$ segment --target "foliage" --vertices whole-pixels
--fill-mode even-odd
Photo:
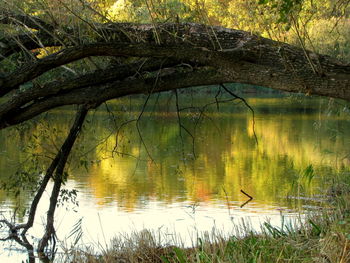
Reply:
[[[308,1],[296,0],[251,0],[247,1],[199,0],[182,1],[178,0],[130,1],[131,0],[104,1],[63,0],[57,1],[33,0],[21,1],[5,1],[1,11],[15,11],[11,22],[6,26],[2,27],[1,39],[9,43],[14,42],[17,49],[14,55],[7,58],[1,62],[2,74],[15,68],[23,69],[23,75],[30,72],[29,68],[21,67],[27,63],[35,62],[39,59],[41,65],[55,56],[45,57],[62,48],[84,45],[92,40],[97,41],[110,40],[111,35],[105,34],[111,25],[101,25],[101,23],[124,22],[150,23],[154,24],[168,22],[200,22],[207,25],[206,29],[214,31],[212,26],[221,25],[236,25],[240,29],[248,28],[252,32],[263,35],[268,35],[270,38],[297,41],[303,49],[308,47],[315,52],[319,52],[321,48],[327,52],[332,52],[332,45],[336,50],[335,55],[342,57],[350,53],[347,37],[337,39],[333,42],[325,44],[322,38],[317,34],[310,33],[320,22],[325,24],[331,20],[334,24],[334,29],[328,24],[329,35],[333,33],[343,19],[348,19],[348,4],[343,5],[340,12],[333,12],[334,8],[339,6],[341,1],[334,4],[331,0]],[[71,56],[67,56],[67,64],[56,64],[62,68],[56,70],[46,69],[49,73],[36,78],[35,74],[16,80],[19,84],[11,86],[11,75],[1,79],[1,85],[9,84],[10,89],[18,89],[18,95],[36,87],[39,94],[43,83],[56,78],[60,84],[60,78],[72,80],[71,76],[83,75],[93,69],[103,69],[106,60],[99,58],[94,59],[87,58],[78,62],[69,63]],[[4,184],[3,188],[7,190],[32,187],[37,181],[42,172],[44,166],[38,166],[39,152],[55,154],[59,148],[52,150],[41,151],[48,140],[52,140],[51,145],[55,145],[55,139],[46,133],[47,130],[45,126],[39,134],[33,134],[32,143],[28,146],[32,148],[30,166],[16,174],[15,180],[8,184]],[[18,116],[21,111],[38,105],[46,99],[60,95],[64,95],[68,90],[57,90],[57,94],[41,95],[24,103],[20,106],[14,106],[14,115]],[[32,15],[42,19],[46,26],[28,26],[20,18],[16,19],[16,14],[23,15]],[[63,174],[63,184],[69,174],[63,170],[70,147],[68,151],[65,156],[57,154],[57,160],[62,171],[57,172],[59,177]],[[71,200],[75,202],[76,192],[63,190],[60,197],[62,201]],[[313,178],[313,167],[309,168],[305,173],[305,177]],[[89,162],[81,157],[80,165],[87,169]],[[347,34],[349,23],[343,23],[342,34]],[[149,34],[158,36],[157,27],[152,27]],[[57,197],[61,181],[55,179],[56,189]],[[125,59],[119,58],[116,64],[122,61],[132,62],[134,58]],[[93,104],[85,107],[85,112],[97,106]],[[183,258],[182,252],[176,250],[178,259]],[[209,260],[205,255],[200,254],[199,260]],[[0,42],[2,49],[8,48],[7,43]],[[312,221],[313,228],[320,232],[317,224]],[[279,52],[271,52],[280,60]],[[42,44],[47,39],[51,39],[51,43]],[[4,121],[4,128],[12,123]],[[27,44],[17,39],[28,39]],[[322,12],[315,8],[326,7]],[[6,111],[4,115],[8,117],[12,114]],[[65,57],[61,52],[56,58]],[[124,37],[130,37],[120,29]],[[324,44],[315,44],[315,39]],[[26,96],[17,96],[18,101]],[[194,70],[192,66],[184,72]],[[15,190],[15,195],[19,196],[19,190]],[[113,144],[118,145],[118,137]],[[44,72],[37,71],[38,76]],[[60,48],[52,47],[59,44]],[[1,12],[5,17],[7,12]],[[275,229],[268,229],[276,233]],[[77,103],[74,99],[71,104]],[[53,208],[51,215],[55,214]],[[160,45],[160,40],[155,42]],[[53,197],[52,202],[57,202]],[[40,23],[32,17],[35,22]],[[193,118],[196,123],[198,119]]]
[[[70,203],[73,207],[72,206],[73,211],[76,211],[76,207],[80,206],[79,205],[77,198],[78,191],[75,189],[70,190],[68,189],[61,189],[60,192],[60,194],[57,201],[57,207],[61,206],[65,206],[68,211]]]
[[[346,60],[350,59],[349,35],[350,25],[348,21],[350,12],[349,1],[316,0],[151,0],[120,0],[114,1],[108,0],[93,0],[85,1],[81,0],[39,1],[26,1],[13,2],[2,8],[10,8],[16,11],[35,15],[53,24],[58,25],[62,33],[60,37],[62,42],[70,40],[63,32],[72,31],[83,43],[97,33],[92,24],[103,22],[126,22],[149,23],[176,22],[197,22],[206,24],[210,26],[221,26],[245,30],[267,37],[281,41],[304,46],[313,51],[330,55]],[[19,61],[24,59],[13,57],[2,62],[4,67],[11,68]],[[2,31],[7,34],[18,33],[18,27],[8,26]],[[50,53],[54,51],[46,48],[45,52]]]
[[[336,58],[345,60],[345,61],[350,59],[350,19],[343,19],[331,18],[329,19],[320,19],[313,22],[309,27],[308,33],[311,40],[313,40],[312,43],[308,44],[308,48],[313,48],[319,52],[323,54],[327,54]]]
[[[347,60],[350,59],[349,34],[350,26],[348,20],[350,9],[347,1],[336,2],[329,0],[320,0],[316,1],[308,0],[240,0],[230,1],[208,0],[204,1],[178,0],[167,1],[163,0],[153,1],[141,1],[119,0],[107,9],[108,17],[114,21],[147,23],[160,22],[170,22],[183,21],[204,23],[210,25],[217,25],[250,31],[263,36],[299,45],[300,41],[305,42],[308,49]]]
[[[289,21],[291,16],[293,12],[298,12],[301,10],[304,0],[259,0],[259,4],[270,4],[270,5],[272,9],[276,9],[279,14],[279,18],[276,22],[284,22],[284,23]]]

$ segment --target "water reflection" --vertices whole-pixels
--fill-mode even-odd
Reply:
[[[344,168],[349,164],[348,151],[349,140],[344,131],[349,130],[349,122],[340,117],[335,118],[307,109],[300,113],[293,111],[293,105],[288,105],[293,113],[268,113],[264,110],[257,115],[255,128],[259,143],[255,142],[251,125],[252,121],[249,112],[230,112],[223,109],[220,113],[214,112],[205,113],[207,118],[198,124],[195,113],[183,114],[181,122],[195,138],[194,154],[192,150],[192,137],[182,132],[183,136],[179,137],[179,127],[176,114],[159,112],[143,116],[139,124],[142,140],[134,125],[124,126],[120,137],[110,136],[94,152],[95,163],[91,165],[88,174],[83,170],[74,173],[73,178],[81,183],[82,189],[88,186],[98,205],[103,206],[115,200],[122,209],[129,211],[140,208],[150,200],[158,200],[168,204],[181,201],[203,202],[210,204],[220,203],[225,199],[244,201],[239,189],[243,189],[255,198],[256,202],[263,204],[280,204],[287,205],[285,197],[294,190],[290,188],[305,168],[311,164],[315,169],[316,177],[311,186],[304,185],[304,189],[309,194],[315,193],[322,184],[322,179],[327,173]],[[118,139],[118,150],[133,156],[113,154]],[[256,99],[252,104],[267,103]],[[153,162],[147,157],[148,152],[152,155]],[[334,129],[338,129],[339,133],[333,136]]]
[[[77,213],[60,210],[58,217],[66,218],[62,224],[73,225],[75,221],[84,216],[86,232],[96,239],[102,231],[90,228],[100,222],[109,229],[108,238],[121,231],[134,230],[168,228],[169,234],[173,229],[186,232],[189,225],[198,230],[208,230],[213,224],[230,229],[233,221],[248,216],[256,227],[268,216],[274,223],[279,224],[281,211],[287,217],[293,216],[295,210],[322,205],[323,198],[287,198],[287,196],[316,196],[322,192],[329,177],[349,167],[350,126],[349,115],[335,107],[330,108],[327,100],[307,99],[301,101],[286,99],[250,99],[249,103],[256,110],[255,131],[252,126],[252,115],[243,105],[221,104],[219,112],[215,106],[208,107],[204,115],[193,106],[194,102],[184,100],[184,106],[189,109],[181,111],[181,123],[187,130],[181,129],[176,112],[171,99],[162,98],[151,102],[139,121],[135,121],[139,116],[143,99],[124,100],[109,104],[109,111],[102,109],[90,115],[89,123],[70,161],[69,170],[70,178],[65,187],[78,189],[80,206]],[[12,181],[11,175],[21,167],[34,171],[44,170],[45,165],[63,140],[62,134],[67,134],[69,120],[73,118],[69,109],[64,109],[43,117],[40,123],[33,124],[21,132],[10,130],[1,131],[0,176],[4,182]],[[8,208],[18,206],[24,208],[29,204],[31,191],[27,190],[14,197],[0,191],[0,201]],[[303,172],[310,164],[313,169],[314,177],[310,183],[300,177]],[[248,197],[241,193],[242,189],[255,199],[240,209]],[[208,97],[194,103],[205,105],[208,101]],[[258,145],[254,138],[254,131],[258,139]],[[329,114],[330,109],[338,113]],[[40,213],[45,214],[45,206]],[[68,231],[62,231],[63,237]]]

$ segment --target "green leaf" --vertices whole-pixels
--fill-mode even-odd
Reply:
[[[180,248],[174,247],[173,250],[175,253],[180,263],[186,263],[188,262],[184,253]]]
[[[162,262],[166,263],[170,263],[170,262],[166,257],[162,255],[161,258]]]
[[[312,164],[308,165],[306,169],[305,169],[303,173],[303,177],[307,179],[309,184],[311,183],[311,181],[315,175],[314,170],[312,165],[310,165]]]
[[[257,3],[262,4],[266,4],[270,1],[268,0],[259,0],[259,2]]]
[[[74,236],[73,246],[74,244],[74,246],[78,243],[81,238],[83,233],[82,228],[82,219],[84,218],[80,218],[74,225],[67,238],[68,239]]]
[[[309,222],[312,226],[313,227],[312,230],[318,237],[320,235],[322,231],[320,227],[314,222],[310,219]]]

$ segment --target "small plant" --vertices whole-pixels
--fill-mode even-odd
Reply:
[[[76,209],[79,205],[77,198],[78,190],[74,189],[70,190],[66,189],[61,189],[59,197],[57,201],[57,207],[66,205],[65,206],[67,211],[69,208],[68,204],[71,203],[73,206],[73,211],[77,212],[76,211]]]
[[[304,193],[305,193],[307,188],[309,188],[312,181],[315,175],[314,167],[310,164],[302,171],[298,173],[292,183],[290,193],[289,191],[288,197],[294,196],[298,200],[302,199],[300,198],[303,192]]]
[[[68,239],[73,238],[72,246],[75,247],[81,239],[83,234],[82,225],[83,218],[80,218],[74,225],[67,238]]]

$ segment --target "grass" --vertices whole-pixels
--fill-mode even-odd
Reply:
[[[181,245],[175,246],[162,246],[161,237],[146,230],[127,236],[115,238],[108,247],[97,256],[93,247],[85,247],[81,250],[75,249],[67,251],[65,262],[105,263],[124,262],[149,262],[182,263],[202,262],[207,263],[216,262],[220,263],[227,262],[245,262],[249,263],[270,262],[306,262],[343,263],[350,262],[350,184],[334,184],[329,191],[329,206],[314,214],[307,217],[298,228],[285,224],[280,228],[274,227],[267,222],[262,225],[262,231],[258,233],[251,230],[248,226],[243,224],[243,228],[239,229],[245,236],[240,238],[237,234],[226,238],[222,232],[198,238],[197,245],[192,248],[185,248]]]

